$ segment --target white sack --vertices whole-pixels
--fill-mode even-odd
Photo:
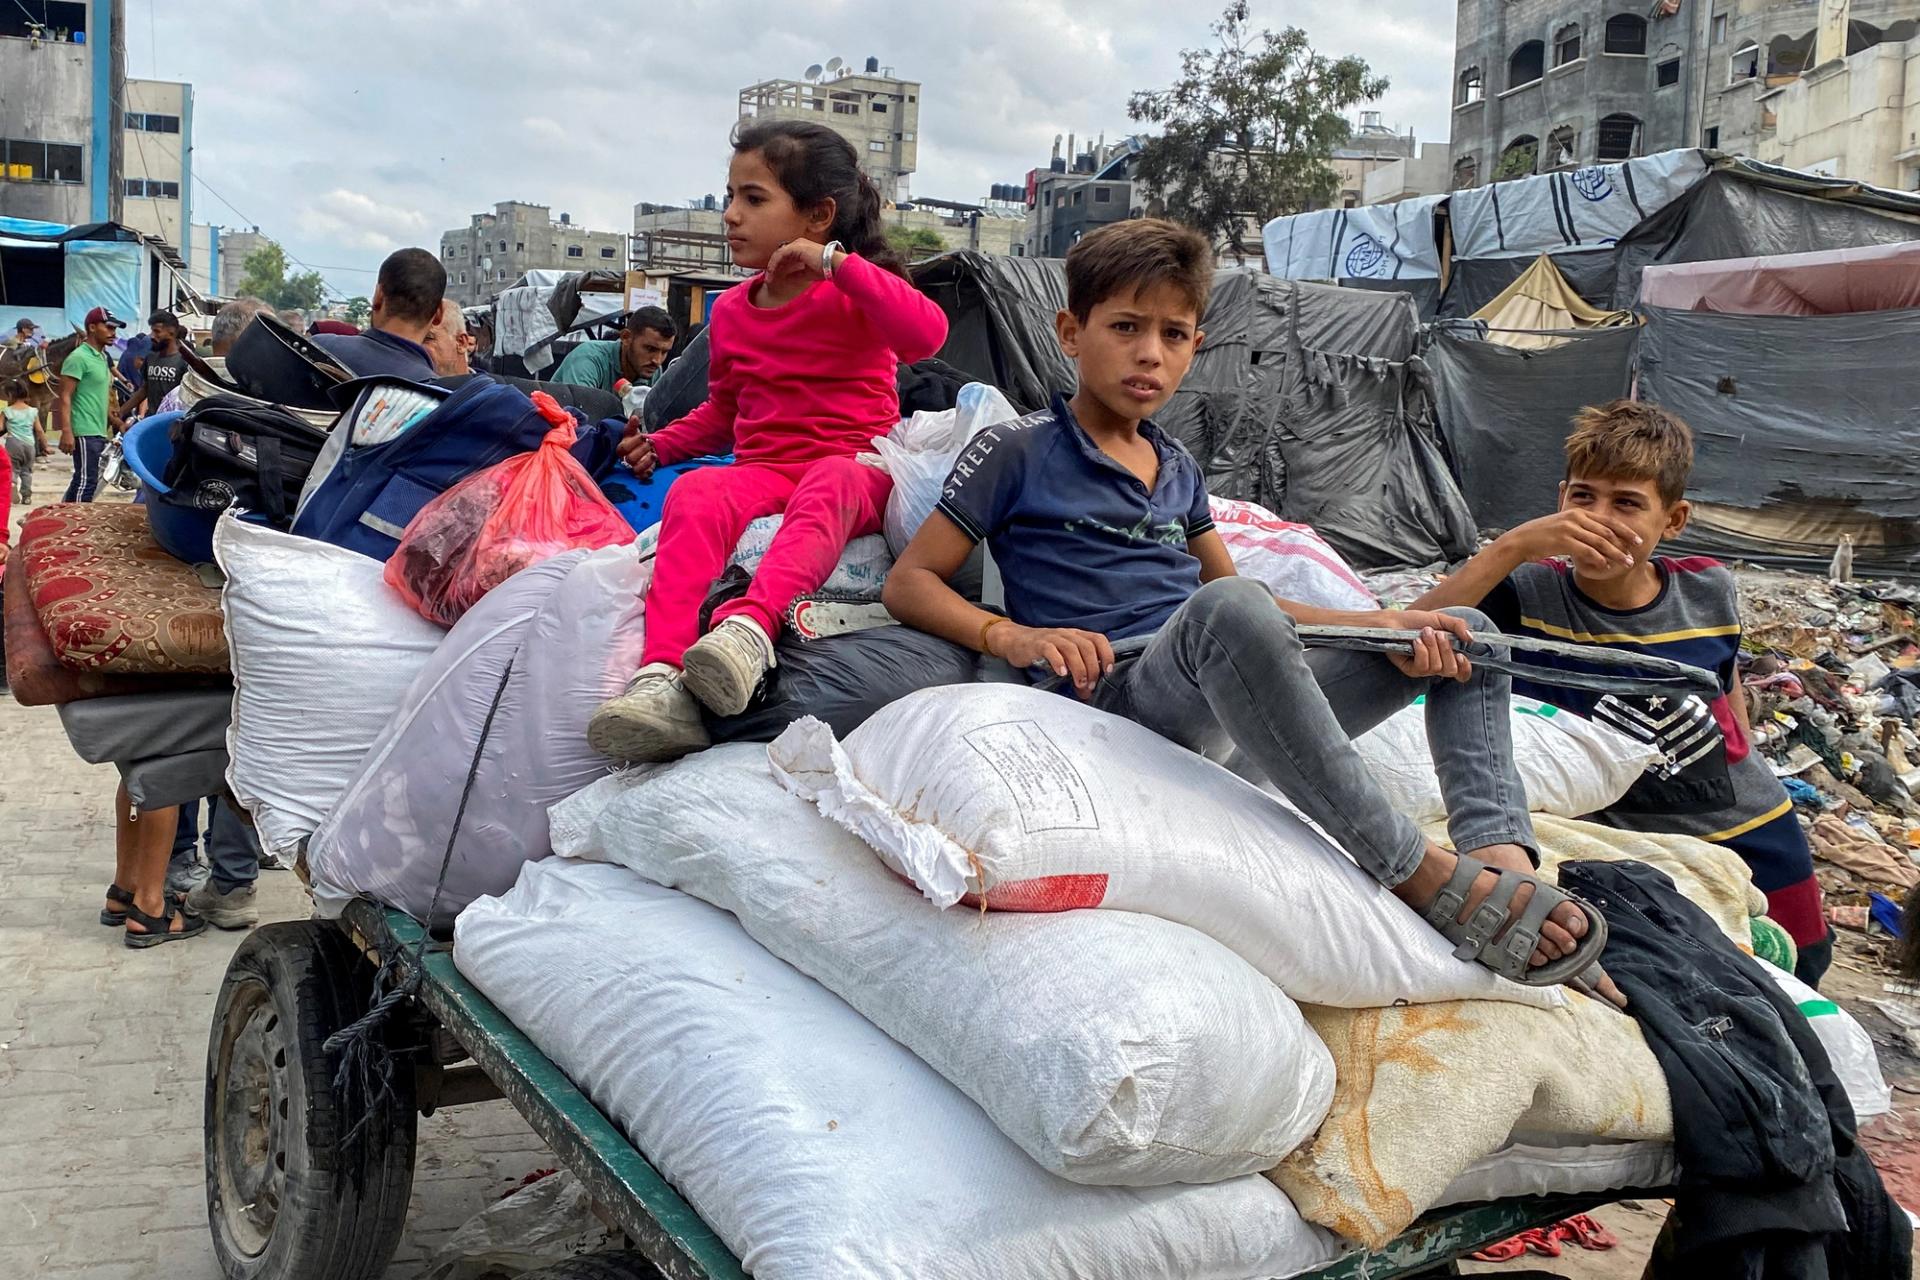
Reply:
[[[261,843],[272,852],[292,856],[328,813],[388,720],[414,676],[438,647],[445,632],[422,618],[383,581],[383,562],[327,544],[226,516],[216,526],[213,552],[226,578],[222,601],[236,692],[228,735],[228,785],[253,818]]]
[[[866,839],[886,861],[942,908],[982,891],[990,908],[1043,911],[1096,906],[1145,912],[1197,928],[1240,954],[1296,1000],[1347,1008],[1486,997],[1557,1008],[1563,998],[1556,989],[1523,987],[1452,956],[1450,944],[1284,803],[1137,724],[1029,686],[985,684],[925,690],[886,706],[839,744],[818,720],[800,720],[768,749],[787,786],[815,800],[823,813]]]
[[[555,851],[613,861],[731,912],[759,943],[842,998],[965,1092],[1041,1166],[1077,1183],[1137,1186],[1218,1181],[1271,1168],[1314,1132],[1328,1110],[1334,1087],[1333,1059],[1290,1000],[1231,951],[1192,929],[1131,911],[1028,915],[937,911],[875,859],[868,847],[776,782],[761,744],[716,747],[646,776],[619,775],[579,799],[580,808],[598,813],[580,839],[570,800],[555,808]]]
[[[872,534],[850,540],[831,574],[819,590],[824,593],[835,593],[878,600],[894,559],[883,536]],[[741,567],[751,574],[757,571],[783,521],[783,515],[760,517],[747,526],[729,560],[729,564]]]
[[[1332,609],[1371,611],[1379,607],[1377,599],[1339,554],[1309,526],[1287,521],[1258,504],[1209,496],[1211,516],[1240,576],[1259,581],[1278,597]]]
[[[401,701],[339,802],[309,843],[309,862],[316,908],[325,916],[335,915],[360,894],[427,920],[455,814],[487,715],[509,660],[513,664],[480,763],[432,924],[447,922],[474,897],[509,890],[524,862],[548,856],[548,807],[607,772],[611,764],[586,743],[586,725],[596,706],[621,690],[641,662],[643,598],[653,561],[630,545],[567,552],[525,568],[485,595],[457,624]]]
[[[895,482],[884,518],[885,539],[896,556],[900,554],[939,502],[947,479],[960,455],[979,430],[1020,417],[1019,412],[997,388],[977,382],[962,386],[954,410],[917,412],[897,425],[889,435],[872,441],[876,452]]]
[[[1869,1033],[1847,1011],[1785,971],[1763,961],[1762,966],[1800,1010],[1826,1050],[1837,1079],[1850,1100],[1856,1119],[1862,1122],[1892,1111],[1892,1093],[1880,1069],[1874,1043]]]
[[[1258,1174],[1212,1185],[1142,1189],[1090,1188],[1055,1178],[1026,1158],[960,1091],[834,996],[762,949],[726,913],[618,867],[555,860],[529,865],[510,894],[477,900],[458,919],[457,966],[620,1126],[759,1280],[1239,1280],[1291,1276],[1329,1263],[1339,1251],[1331,1236],[1304,1223],[1285,1195]]]
[[[1511,700],[1509,720],[1516,763],[1532,810],[1576,819],[1603,809],[1623,797],[1648,766],[1662,759],[1657,748],[1553,705],[1516,695]],[[1424,703],[1402,709],[1353,743],[1394,808],[1419,823],[1444,820],[1447,815],[1426,733]]]

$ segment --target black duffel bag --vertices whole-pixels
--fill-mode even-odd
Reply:
[[[214,395],[198,402],[171,426],[172,453],[163,477],[170,490],[160,499],[177,506],[218,512],[234,505],[263,516],[276,528],[289,527],[302,489],[329,434],[282,407],[233,396]]]

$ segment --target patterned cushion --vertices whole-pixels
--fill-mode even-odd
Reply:
[[[23,559],[32,605],[53,651],[64,666],[77,671],[134,674],[226,673],[229,669],[219,590],[202,583],[192,568],[161,549],[150,536],[145,511],[137,505],[60,503],[37,509],[25,521],[15,556]]]

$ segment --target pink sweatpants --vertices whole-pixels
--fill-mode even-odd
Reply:
[[[828,579],[850,539],[879,531],[893,479],[884,471],[843,456],[793,464],[751,463],[703,468],[681,476],[668,491],[664,505],[655,573],[645,599],[643,662],[680,663],[684,653],[698,638],[698,610],[749,523],[760,517],[784,513],[784,519],[745,596],[715,609],[713,624],[742,613],[762,624],[768,635],[777,638],[792,600],[819,588]]]

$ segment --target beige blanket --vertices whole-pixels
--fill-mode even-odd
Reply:
[[[1669,1140],[1672,1136],[1671,1104],[1663,1075],[1634,1021],[1607,1006],[1571,993],[1566,1009],[1544,1010],[1498,1002],[1474,1001],[1358,1010],[1305,1006],[1306,1016],[1334,1055],[1337,1084],[1330,1114],[1316,1136],[1269,1174],[1307,1218],[1369,1248],[1381,1248],[1426,1210],[1467,1166],[1505,1145],[1514,1130],[1609,1139]],[[1548,872],[1567,861],[1635,859],[1660,868],[1742,946],[1750,948],[1749,916],[1765,908],[1744,864],[1733,852],[1689,837],[1643,835],[1537,813],[1534,818]]]

